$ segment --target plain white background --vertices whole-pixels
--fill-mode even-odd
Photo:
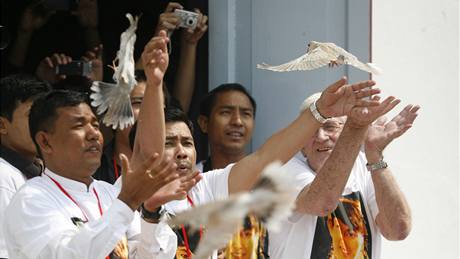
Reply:
[[[373,77],[387,93],[397,95],[406,103],[419,103],[422,108],[413,128],[400,140],[392,144],[385,154],[411,206],[413,215],[413,230],[409,237],[401,242],[384,242],[383,247],[383,258],[459,258],[459,145],[459,0],[419,1],[413,0],[405,1],[387,0],[385,1],[373,1],[373,24],[372,28],[373,60],[384,69],[385,75]]]

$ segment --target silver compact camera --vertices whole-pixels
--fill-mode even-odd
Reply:
[[[180,18],[180,22],[179,27],[194,29],[195,29],[197,25],[198,19],[199,14],[194,12],[187,11],[179,9],[175,9],[174,12]]]

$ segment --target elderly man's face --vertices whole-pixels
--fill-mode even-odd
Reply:
[[[346,119],[346,117],[339,117],[337,118],[330,118],[319,128],[315,134],[302,149],[303,154],[307,159],[309,166],[317,173],[332,152],[333,149],[341,132]]]
[[[196,162],[196,152],[193,137],[190,130],[187,125],[183,122],[168,122],[165,127],[166,131],[165,152],[164,150],[165,155],[169,156],[173,158],[177,165],[177,171],[180,175],[189,173],[193,172],[194,166]]]

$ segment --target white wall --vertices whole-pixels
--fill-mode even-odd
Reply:
[[[374,78],[385,92],[399,97],[403,100],[403,104],[412,103],[420,104],[422,108],[413,128],[404,137],[392,144],[385,153],[386,157],[410,203],[413,215],[413,229],[409,237],[401,242],[385,242],[383,246],[383,258],[459,258],[459,121],[459,0],[411,0],[405,1],[387,0],[385,1],[373,1],[373,25],[372,29],[373,61],[384,69],[384,74]]]

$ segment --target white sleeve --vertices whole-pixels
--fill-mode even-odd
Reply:
[[[177,243],[177,236],[167,224],[163,222],[156,224],[149,223],[140,218],[141,230],[140,235],[136,238],[137,240],[135,245],[134,258],[145,259],[151,258],[154,259],[173,259],[176,253]]]
[[[8,258],[8,256],[6,244],[3,232],[4,224],[4,215],[6,208],[8,205],[15,192],[16,191],[1,185],[0,186],[0,258]]]
[[[14,197],[6,212],[5,223],[5,231],[10,258],[41,258],[45,259],[72,258],[103,258],[112,252],[116,245],[126,234],[128,228],[132,222],[134,213],[126,204],[116,198],[110,207],[100,219],[81,225],[79,228],[72,223],[65,212],[56,206],[52,199],[40,195],[32,189],[28,190]]]

